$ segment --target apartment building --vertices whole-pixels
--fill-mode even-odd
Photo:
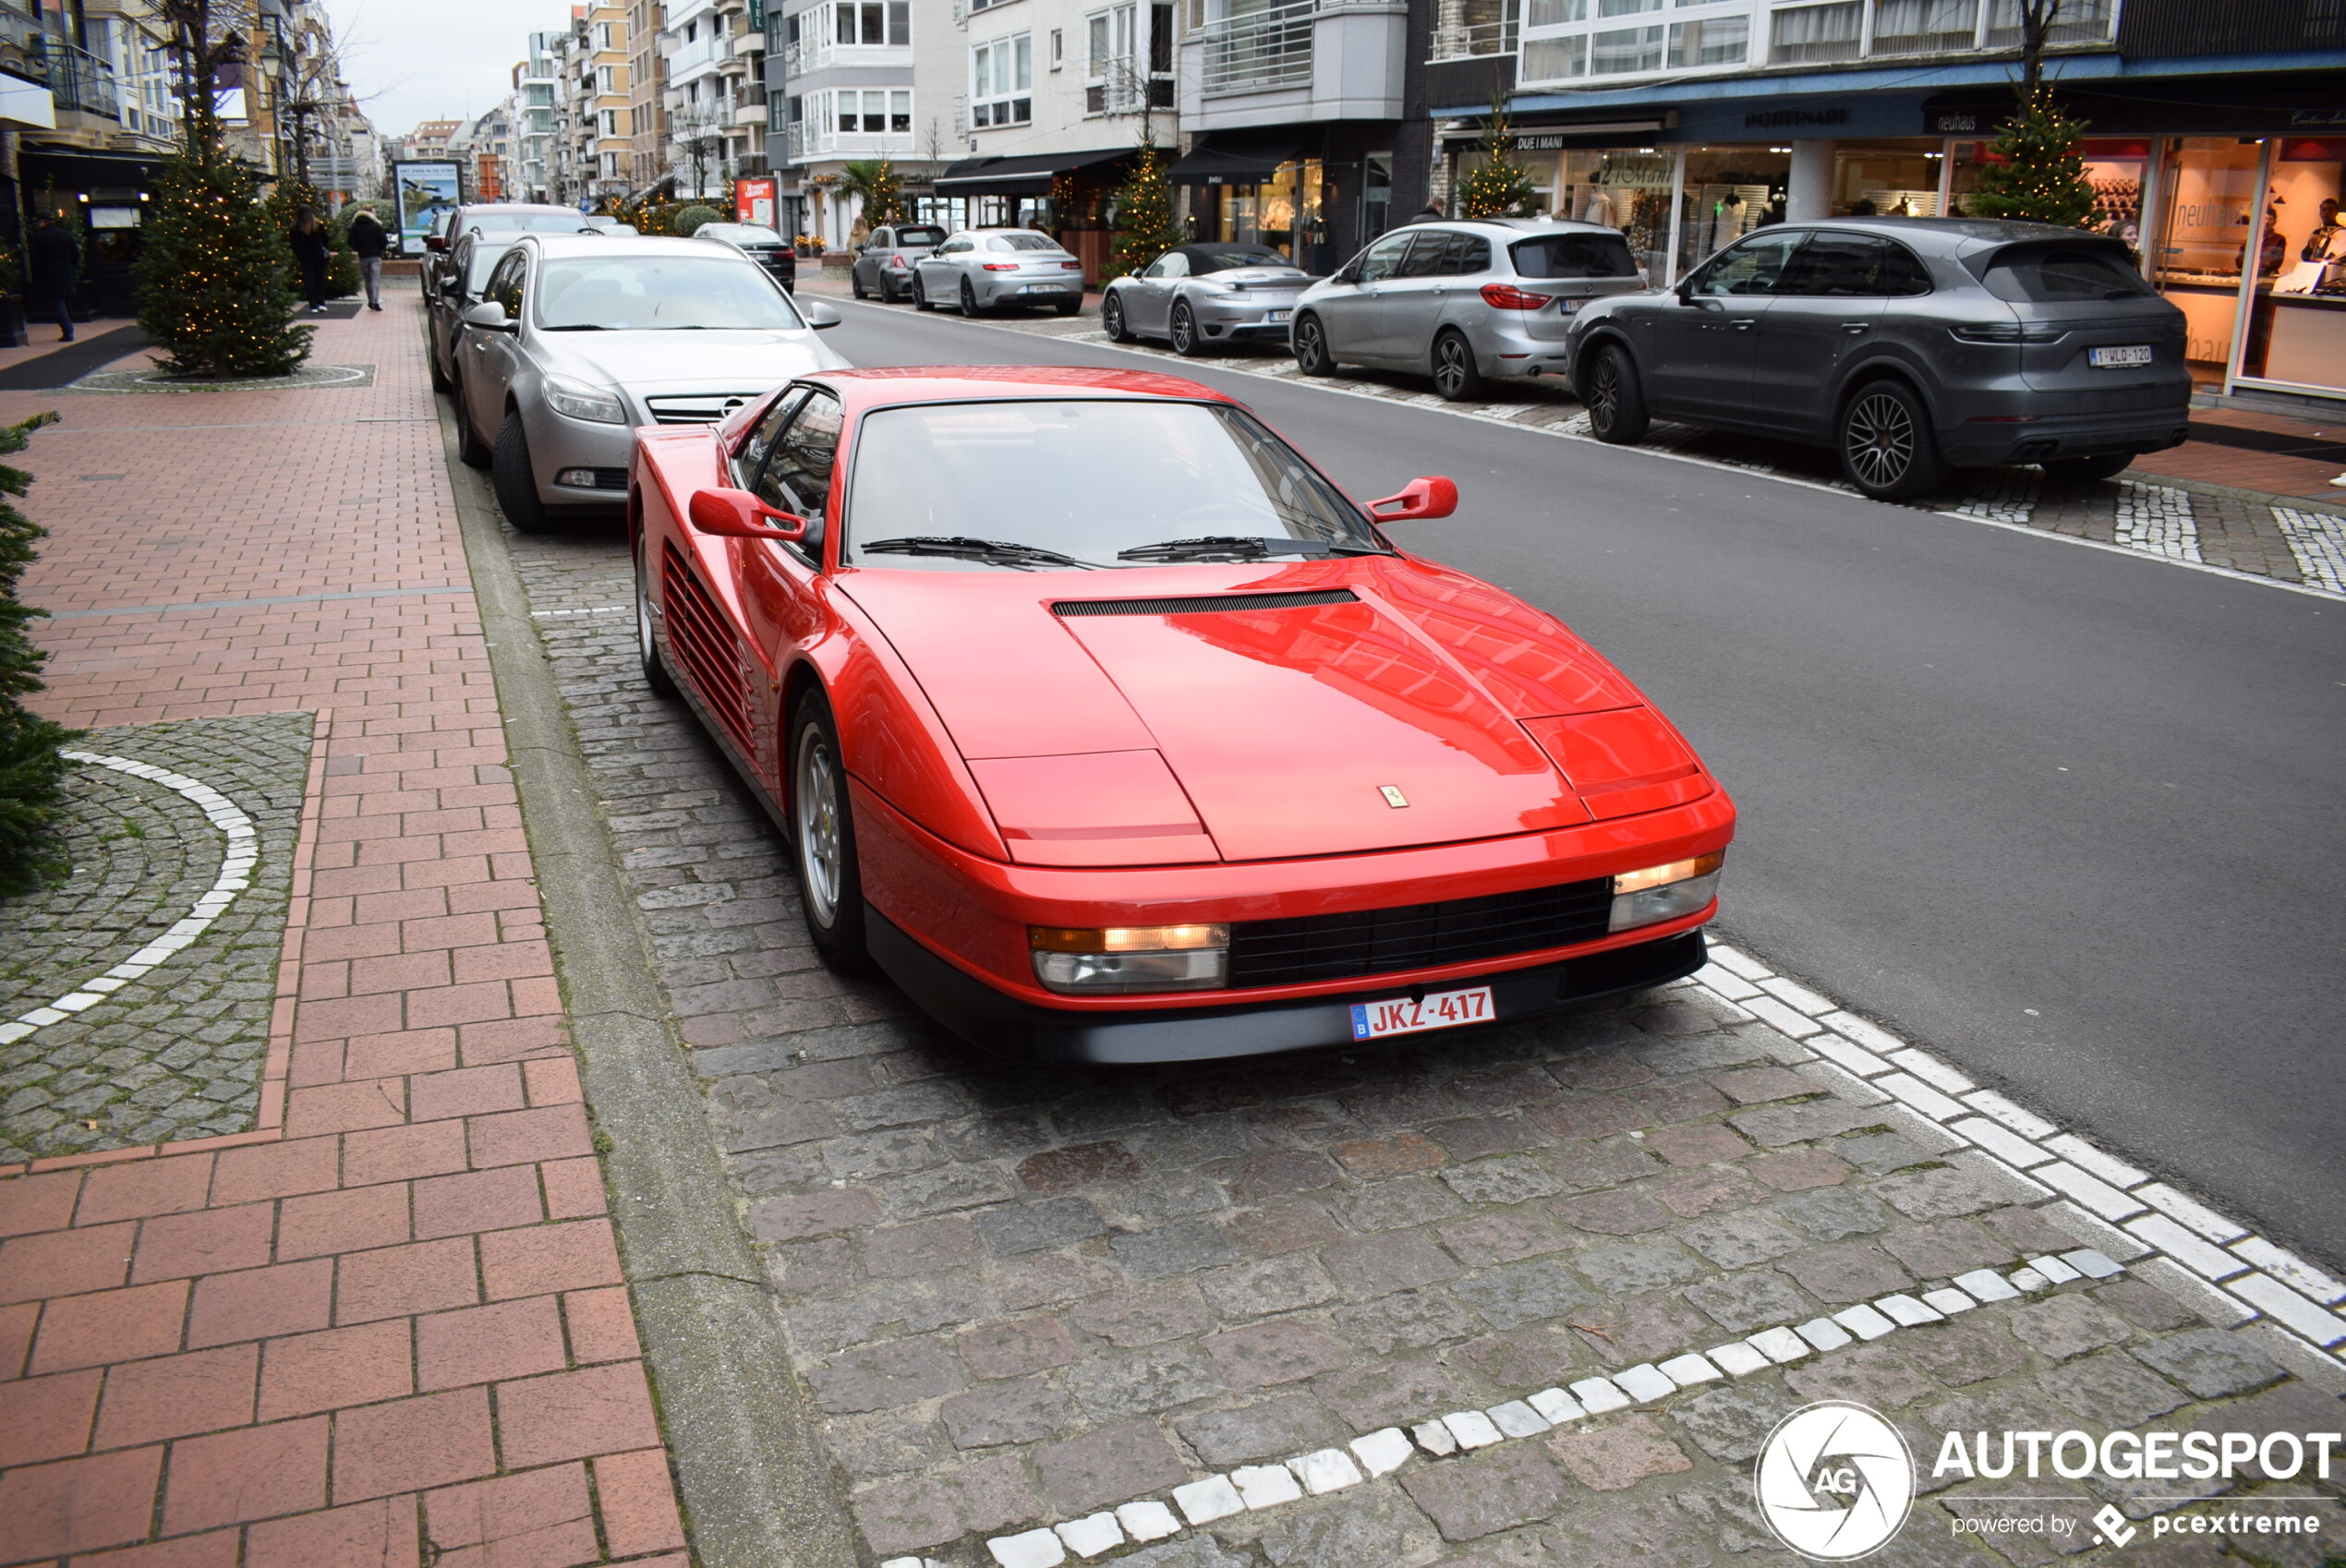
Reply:
[[[557,146],[557,96],[561,82],[558,56],[569,35],[566,30],[533,32],[527,36],[526,56],[512,67],[514,93],[510,101],[514,127],[514,156],[508,199],[540,203],[553,199]]]
[[[556,57],[556,136],[550,178],[556,200],[589,206],[607,198],[623,197],[630,188],[632,143],[627,12],[616,0],[600,0],[596,4],[574,6],[572,26]]]
[[[661,100],[667,114],[670,167],[677,194],[731,207],[735,178],[764,174],[768,168],[765,0],[669,0],[660,43],[666,77]]]
[[[667,117],[664,106],[665,57],[660,51],[666,7],[661,0],[630,0],[627,8],[627,37],[629,133],[625,151],[625,174],[631,191],[642,191],[659,180],[668,170]]]

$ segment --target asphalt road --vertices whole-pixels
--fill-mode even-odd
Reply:
[[[1687,732],[1737,798],[1743,818],[1723,895],[1723,933],[1961,1064],[1965,1069],[2332,1268],[2346,1260],[2346,604],[1750,476],[1212,369],[1207,359],[1193,373],[1247,401],[1359,496],[1386,493],[1419,473],[1449,474],[1463,493],[1457,518],[1397,527],[1400,543],[1491,579],[1558,615],[1615,660]],[[1142,365],[1114,351],[849,303],[828,342],[859,365],[990,362]]]

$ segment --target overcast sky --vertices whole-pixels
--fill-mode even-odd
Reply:
[[[565,27],[570,7],[565,0],[324,0],[342,45],[347,76],[368,115],[383,135],[404,135],[422,119],[476,116],[511,90],[510,67],[523,57],[527,33]]]

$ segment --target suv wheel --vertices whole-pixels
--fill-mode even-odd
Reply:
[[[1471,347],[1462,333],[1453,330],[1439,333],[1433,346],[1433,382],[1437,392],[1446,401],[1469,400],[1480,396],[1483,389],[1483,380]]]
[[[1942,485],[1947,472],[1937,450],[1927,411],[1918,395],[1902,382],[1882,380],[1860,388],[1843,413],[1838,445],[1845,475],[1860,491],[1877,500],[1900,501],[1920,496]]]
[[[1127,323],[1123,303],[1119,294],[1111,292],[1104,298],[1101,308],[1103,331],[1111,342],[1124,344],[1133,342],[1133,336]]]
[[[1649,419],[1637,368],[1627,350],[1616,343],[1601,346],[1589,368],[1584,396],[1592,431],[1600,440],[1614,444],[1634,444],[1642,440],[1648,429]]]
[[[1315,315],[1305,315],[1297,319],[1291,330],[1291,349],[1300,371],[1306,376],[1323,377],[1334,374],[1338,367],[1328,350],[1323,325]]]
[[[1195,357],[1203,354],[1206,347],[1194,319],[1193,311],[1187,302],[1177,302],[1171,310],[1168,325],[1169,342],[1176,353],[1185,357]]]
[[[2121,452],[2079,459],[2055,460],[2044,463],[2041,467],[2048,476],[2063,481],[2078,483],[2093,482],[2113,477],[2129,466],[2137,453]]]

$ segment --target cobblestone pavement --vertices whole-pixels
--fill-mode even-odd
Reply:
[[[88,1008],[0,1046],[0,1163],[242,1131],[255,1125],[283,939],[292,859],[309,763],[312,715],[290,713],[91,730],[77,749],[165,766],[224,792],[253,819],[261,850],[248,888],[189,946]],[[86,764],[70,774],[67,846],[74,871],[60,887],[0,905],[0,1018],[11,1018],[68,994],[183,918],[213,884],[227,845],[197,805],[164,786]]]
[[[1919,506],[1924,510],[2050,532],[2340,594],[2346,582],[2346,514],[2314,501],[2278,504],[2215,488],[2162,482],[2139,469],[2116,480],[2079,484],[2050,479],[2038,468],[1962,470],[1950,492]],[[1348,394],[1368,396],[1516,425],[1573,439],[1593,440],[1579,404],[1555,381],[1502,382],[1490,401],[1450,404],[1432,392],[1425,378],[1354,367],[1314,383]],[[1856,495],[1829,452],[1657,420],[1641,449],[1794,479]],[[1302,380],[1285,350],[1264,345],[1235,346],[1201,361],[1184,361],[1161,344],[1143,340],[1125,349],[1168,361],[1291,380]],[[1094,319],[1022,316],[973,324],[941,312],[933,316],[942,332],[983,325],[1100,346],[1112,346]]]
[[[1542,1024],[1462,1031],[1386,1049],[1240,1064],[1040,1073],[973,1055],[929,1024],[884,982],[838,979],[809,950],[778,838],[681,708],[651,699],[634,663],[626,553],[615,529],[510,538],[724,1153],[871,1551],[890,1564],[1049,1566],[1084,1546],[1149,1568],[1788,1562],[1750,1507],[1749,1463],[1775,1419],[1808,1400],[1851,1397],[1894,1415],[1927,1469],[1947,1430],[2172,1427],[2338,1429],[2336,1390],[2292,1380],[2276,1340],[2202,1297],[2212,1323],[2135,1270],[2113,1272],[2080,1243],[2134,1260],[2147,1248],[2005,1171],[1742,1010],[1688,984]],[[2034,1564],[2094,1546],[2089,1516],[2110,1502],[2138,1521],[2183,1504],[2139,1483],[2088,1483],[1941,1480],[1880,1562]],[[1606,1373],[1640,1387],[1655,1363],[1675,1367],[1640,1407],[1574,1418],[1547,1394]],[[1888,1294],[1983,1306],[1894,1332],[1865,1305]],[[1959,1535],[1958,1520],[2059,1516],[2066,1535]],[[2201,1537],[2159,1558],[2141,1541],[2118,1562],[2213,1562],[2222,1554]],[[1354,1439],[1458,1412],[1444,1437]],[[2317,1495],[2326,1529],[2345,1528],[2332,1483],[2276,1489]],[[1709,1381],[1675,1357],[1707,1350],[1735,1379]],[[1733,1346],[1753,1333],[1794,1359],[1782,1366]],[[1279,1461],[1309,1453],[1313,1491],[1308,1498]],[[1784,1345],[1764,1331],[1804,1322],[1816,1336]],[[2095,1272],[2020,1264],[2065,1253]]]

